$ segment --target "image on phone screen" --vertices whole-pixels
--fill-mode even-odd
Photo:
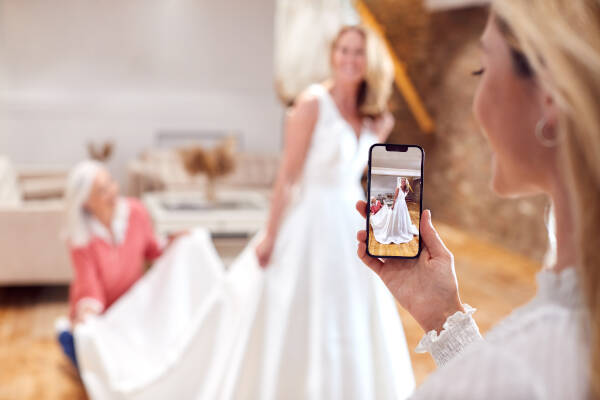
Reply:
[[[424,150],[418,145],[376,144],[371,147],[369,157],[368,187],[367,240],[367,251],[369,255],[377,257],[394,257],[413,258],[419,255],[421,247],[419,229],[420,219],[422,208],[423,172]]]

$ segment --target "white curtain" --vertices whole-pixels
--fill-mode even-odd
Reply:
[[[359,19],[351,0],[277,0],[276,4],[275,27],[275,76],[278,93],[284,101],[289,102],[310,84],[321,81],[327,78],[330,72],[329,59],[329,47],[333,38],[342,25],[359,23]]]

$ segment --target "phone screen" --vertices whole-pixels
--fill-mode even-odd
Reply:
[[[367,254],[376,257],[391,257],[414,258],[419,255],[421,247],[419,228],[422,205],[424,152],[420,146],[414,145],[376,144],[371,147],[369,157],[368,186],[367,239]]]

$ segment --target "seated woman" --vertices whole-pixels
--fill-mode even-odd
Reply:
[[[374,197],[372,197],[371,200],[371,206],[370,210],[372,215],[376,214],[382,207],[382,204]]]
[[[69,247],[74,271],[74,277],[70,289],[70,318],[72,323],[82,323],[88,316],[102,314],[137,281],[143,276],[146,262],[154,260],[162,254],[163,247],[159,243],[154,234],[151,221],[145,207],[136,199],[119,197],[117,184],[103,165],[95,161],[83,161],[72,170],[69,176],[66,194],[67,212],[66,240]],[[64,322],[59,334],[59,340],[68,356],[76,363],[72,337]]]

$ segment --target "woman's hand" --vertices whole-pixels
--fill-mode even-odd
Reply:
[[[188,235],[189,235],[190,232],[187,230],[182,231],[176,232],[167,236],[167,243],[165,247],[166,248],[170,247],[175,241],[181,237]]]
[[[85,322],[88,318],[92,316],[96,316],[100,315],[100,311],[97,308],[90,305],[85,305],[85,304],[81,307],[79,307],[76,313],[75,317],[73,321],[74,324],[79,324]]]
[[[255,250],[259,265],[263,268],[266,268],[270,261],[274,246],[275,242],[275,238],[271,235],[267,234],[260,242],[257,246]]]
[[[410,313],[426,332],[433,330],[440,331],[447,317],[458,311],[464,311],[458,292],[458,286],[455,273],[453,255],[446,247],[432,225],[430,211],[425,209],[420,222],[420,230],[423,246],[420,256],[416,259],[380,259],[372,257],[366,254],[366,231],[362,230],[357,233],[359,258],[379,276],[402,307]],[[360,200],[355,206],[362,216],[366,217],[366,202]]]

